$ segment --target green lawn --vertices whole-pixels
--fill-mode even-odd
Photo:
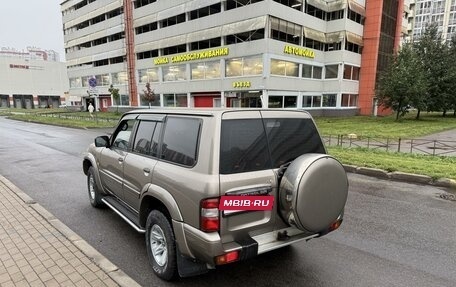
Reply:
[[[441,114],[435,114],[421,113],[421,120],[414,120],[415,114],[408,114],[405,118],[400,121],[395,121],[394,116],[384,117],[357,116],[355,117],[316,117],[315,119],[321,135],[340,135],[355,134],[359,137],[390,138],[396,139],[401,138],[415,138],[434,133],[452,129],[456,129],[456,119],[452,114],[442,118]]]

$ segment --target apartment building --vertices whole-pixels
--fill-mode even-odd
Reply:
[[[62,62],[59,62],[59,55],[55,51],[32,47],[20,51],[15,49],[4,47],[0,49],[0,108],[24,108],[57,107],[66,102],[69,88],[66,65]]]
[[[437,23],[438,26],[444,40],[449,41],[452,37],[456,35],[456,0],[410,0],[410,12],[408,22],[409,39],[418,39],[422,34],[429,23]]]
[[[66,55],[71,95],[82,98],[83,103],[93,102],[101,111],[113,105],[132,107],[150,105],[142,96],[148,82],[156,95],[151,104],[155,106],[172,107],[252,107],[275,108],[303,108],[320,115],[376,114],[374,90],[377,72],[381,70],[399,43],[402,30],[403,0],[232,0],[134,0],[67,0],[61,4],[63,19]],[[111,85],[120,90],[121,98],[115,103],[108,90]]]

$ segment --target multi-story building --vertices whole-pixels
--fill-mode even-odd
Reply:
[[[162,106],[304,108],[319,114],[372,114],[375,110],[374,91],[377,71],[382,69],[400,41],[403,0],[223,0],[122,0],[66,0],[61,5],[63,17],[66,55],[71,95],[84,98],[83,103],[93,102],[103,110],[112,105],[129,106],[144,106],[150,104],[143,99],[146,82],[150,84],[156,96],[151,104]],[[114,103],[108,90],[111,84],[120,90],[120,102]]]
[[[449,41],[452,37],[456,35],[456,0],[410,0],[410,10],[411,12],[409,16],[409,32],[410,38],[415,40],[420,37],[428,24],[433,23],[437,24],[444,40]]]
[[[59,55],[55,51],[42,49],[28,46],[27,50],[21,51],[9,48],[0,48],[0,107],[30,108],[47,107],[51,106],[56,107],[65,102],[68,94],[69,87],[66,67],[65,63],[59,61]]]

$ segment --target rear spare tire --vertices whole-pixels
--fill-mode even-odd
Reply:
[[[289,224],[296,227],[301,230],[316,233],[327,230],[337,219],[342,214],[347,199],[348,191],[348,181],[345,170],[339,161],[329,155],[323,154],[305,154],[295,159],[289,166],[280,182],[279,199],[279,209],[284,220]]]

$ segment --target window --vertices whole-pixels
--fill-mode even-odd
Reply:
[[[224,38],[226,39],[225,44],[228,45],[245,42],[253,41],[257,40],[264,39],[264,29],[259,29],[257,30],[249,31],[241,33],[236,34],[228,35]]]
[[[138,153],[145,154],[150,154],[150,147],[152,136],[154,132],[156,126],[156,122],[150,121],[140,121],[139,124],[135,138],[135,139],[133,147],[133,151]]]
[[[196,163],[198,150],[198,144],[201,121],[197,119],[189,118],[183,118],[167,117],[163,139],[161,157],[163,160],[187,166],[192,166]]]
[[[259,2],[263,1],[264,0],[227,0],[226,3],[226,10],[229,10],[242,7],[248,5]]]
[[[204,7],[196,10],[190,11],[190,20],[192,20],[204,17],[221,12],[221,4],[219,3],[213,5]]]
[[[261,75],[263,71],[263,61],[260,55],[255,56],[229,59],[226,60],[226,77],[230,77],[250,75]]]
[[[185,65],[180,65],[163,67],[163,73],[164,81],[180,81],[187,80],[186,73],[186,65],[184,64]]]
[[[327,95],[323,95],[323,99],[322,106],[325,107],[336,107],[336,103],[337,95],[335,94],[329,94]]]
[[[345,79],[352,80],[359,80],[359,69],[361,68],[349,65],[344,65],[344,74],[343,78]]]
[[[130,139],[131,133],[134,125],[134,121],[135,120],[131,119],[130,120],[126,120],[121,123],[118,128],[115,137],[113,138],[112,145],[113,148],[117,148],[123,150],[127,150],[129,149]]]
[[[303,154],[310,153],[325,153],[324,147],[316,128],[311,119],[264,119],[267,137],[269,141],[269,147],[271,152],[272,164],[273,168],[277,168],[284,164],[293,160]]]
[[[269,102],[268,107],[271,108],[296,108],[297,106],[297,97],[295,96],[269,96]]]
[[[294,44],[299,45],[302,34],[302,26],[291,22],[286,21],[282,19],[272,17],[270,18],[271,26],[271,38],[277,40]]]
[[[241,119],[237,120],[223,120],[221,128],[221,142],[220,171],[221,174],[231,174],[255,171],[267,169],[271,167],[265,130],[261,119]]]
[[[134,3],[135,9],[155,2],[158,0],[137,0],[132,3]]]
[[[321,96],[305,95],[307,96],[303,96],[303,108],[321,107]]]
[[[304,38],[303,41],[303,46],[305,47],[314,49],[323,51],[325,48],[325,44],[316,40],[315,40],[308,38]]]
[[[220,61],[209,61],[211,62],[193,63],[190,65],[191,71],[191,79],[211,79],[220,78]]]
[[[219,37],[215,38],[214,38],[206,40],[194,42],[190,43],[190,51],[197,50],[210,48],[217,47],[221,46],[221,38]]]
[[[271,59],[271,71],[270,71],[272,75],[288,76],[293,77],[298,77],[298,72],[299,64],[293,62],[283,61],[284,60]]]
[[[137,53],[136,55],[138,60],[142,59],[146,59],[156,57],[158,57],[159,54],[157,49],[153,50],[151,50]]]
[[[128,81],[127,74],[126,72],[120,72],[116,73],[113,73],[112,76],[112,84],[117,85],[123,84],[127,84]]]
[[[342,94],[342,98],[341,105],[343,107],[357,107],[358,95],[354,94]]]
[[[301,10],[302,9],[302,5],[304,1],[302,0],[274,0],[274,1],[287,6],[293,8],[297,10]]]
[[[163,28],[185,22],[185,13],[184,13],[177,15],[160,21],[161,27],[162,28]]]
[[[329,65],[325,66],[325,79],[334,79],[338,78],[338,66],[337,64],[335,65]]]
[[[163,48],[163,56],[173,54],[182,53],[186,52],[186,44],[181,44],[183,45],[179,45]]]
[[[158,72],[158,68],[151,68],[149,69],[144,69],[138,70],[139,81],[140,83],[157,82],[159,81]]]
[[[158,24],[157,22],[153,22],[153,23],[146,24],[135,28],[135,32],[138,36],[138,34],[146,33],[152,31],[157,30]]]
[[[302,77],[304,78],[308,78],[321,79],[322,77],[322,67],[315,66],[303,64],[302,67]]]
[[[167,107],[187,107],[187,95],[185,94],[164,94],[163,99],[164,97],[164,106]]]

